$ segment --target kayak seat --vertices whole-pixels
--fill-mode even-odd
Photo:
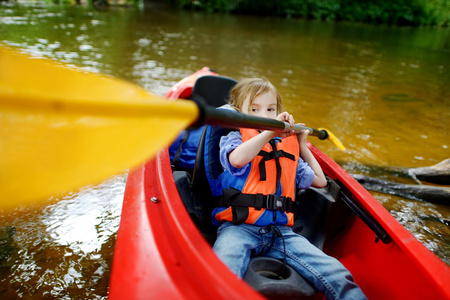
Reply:
[[[216,107],[226,104],[231,88],[238,82],[234,79],[223,76],[217,76],[207,75],[198,78],[191,90],[190,100]],[[187,171],[191,176],[192,174],[199,142],[203,127],[197,128],[189,128],[182,133],[178,137],[169,148],[169,152],[172,168],[175,171]]]
[[[337,183],[329,178],[327,178],[328,183],[326,187],[322,188],[317,188],[311,187],[307,189],[298,190],[296,198],[296,206],[295,206],[293,231],[307,238],[313,245],[322,250],[325,241],[327,229],[329,228],[334,205],[338,199],[341,189]]]
[[[182,199],[184,205],[191,218],[198,227],[203,223],[203,211],[202,204],[199,198],[192,192],[191,187],[191,175],[189,172],[182,170],[174,170],[173,175],[174,181],[181,199]]]
[[[205,75],[197,79],[193,87],[192,92],[190,99],[192,100],[201,102],[215,107],[219,107],[227,103],[230,91],[233,86],[237,84],[237,81],[231,78],[223,76],[209,75]]]
[[[183,202],[187,210],[194,222],[207,240],[213,243],[215,239],[215,229],[212,224],[211,216],[212,206],[212,196],[204,170],[204,161],[203,157],[206,132],[206,126],[196,129],[188,130],[185,140],[180,140],[180,146],[176,149],[179,154],[174,156],[183,161],[187,160],[191,161],[190,157],[185,157],[191,153],[194,148],[194,142],[196,143],[199,135],[198,145],[203,146],[196,146],[195,161],[191,164],[184,164],[180,169],[172,160],[174,181]],[[192,89],[191,100],[196,101],[216,107],[226,104],[231,88],[238,82],[230,77],[206,75],[198,78],[195,83]],[[188,140],[191,138],[196,140],[195,141]],[[189,147],[189,149],[185,149],[181,147]],[[199,130],[201,134],[196,134]],[[212,135],[217,135],[214,131]]]
[[[223,171],[220,161],[219,154],[219,142],[221,137],[226,134],[231,130],[215,126],[207,125],[204,129],[201,136],[195,162],[191,184],[191,189],[194,199],[199,198],[202,206],[201,218],[202,222],[202,233],[212,246],[216,237],[216,232],[217,228],[212,224],[212,217],[211,213],[214,208],[214,202],[213,195],[211,191],[210,184],[214,184],[217,180],[219,176]]]

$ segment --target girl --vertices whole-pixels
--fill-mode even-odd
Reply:
[[[217,239],[213,247],[214,251],[231,270],[242,278],[246,271],[252,253],[284,260],[293,268],[310,282],[329,299],[365,299],[364,294],[354,282],[352,276],[338,260],[328,256],[309,242],[306,238],[293,232],[290,227],[294,224],[293,207],[296,188],[325,187],[327,182],[320,166],[306,145],[307,131],[295,136],[294,131],[285,132],[271,131],[258,132],[252,129],[242,129],[231,132],[220,140],[220,160],[225,171],[220,176],[216,190],[218,205],[213,212],[213,221],[219,226]],[[286,112],[281,112],[281,97],[274,86],[266,80],[257,78],[241,80],[231,91],[229,104],[237,111],[246,114],[285,121],[294,126],[293,116]]]

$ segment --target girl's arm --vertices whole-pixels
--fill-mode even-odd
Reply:
[[[272,139],[276,137],[284,138],[294,134],[294,131],[289,132],[267,131],[267,130],[254,137],[240,145],[231,152],[229,154],[228,158],[231,165],[236,168],[240,168],[244,166],[254,159],[265,145]],[[277,116],[277,120],[289,122],[293,127],[294,121],[293,116],[286,112],[284,112]]]
[[[265,131],[247,141],[243,143],[236,148],[229,154],[228,158],[231,165],[236,168],[240,168],[244,166],[254,159],[258,154],[264,146],[266,144],[274,137],[273,131]]]
[[[319,164],[309,149],[306,144],[306,140],[310,130],[305,130],[302,134],[298,135],[299,144],[300,148],[300,156],[304,161],[308,163],[308,164],[315,173],[313,181],[311,186],[320,188],[325,187],[327,183],[325,176]]]

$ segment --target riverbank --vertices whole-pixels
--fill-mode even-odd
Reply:
[[[448,27],[450,23],[450,1],[446,0],[441,0],[427,1],[423,0],[415,1],[397,0],[389,1],[377,0],[367,1],[345,0],[289,0],[283,1],[269,0],[265,1],[243,0],[230,0],[226,1],[220,0],[165,0],[184,9],[193,9],[202,10],[210,12],[223,12],[235,14],[266,15],[290,18],[315,19],[327,21],[344,21],[402,26],[429,26]]]
[[[104,9],[108,7],[124,7],[131,6],[143,8],[144,6],[164,4],[169,5],[185,10],[203,11],[210,13],[221,13],[241,15],[273,16],[291,19],[318,20],[330,22],[336,22],[343,21],[379,25],[419,27],[450,27],[450,0],[435,0],[431,1],[419,0],[415,1],[399,0],[388,1],[378,0],[367,1],[347,0],[289,0],[283,1],[269,0],[265,1],[245,0],[31,0],[33,3],[62,4],[81,6],[92,6],[98,9]],[[29,0],[18,0],[13,3],[23,4],[31,1]],[[11,0],[0,0],[0,2],[14,2]]]

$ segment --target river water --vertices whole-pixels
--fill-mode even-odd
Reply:
[[[277,86],[284,99],[285,108],[295,116],[296,120],[315,128],[325,127],[333,132],[348,149],[344,152],[338,151],[329,141],[310,140],[348,171],[401,182],[414,183],[404,172],[406,168],[432,165],[450,157],[450,29],[400,28],[343,23],[334,23],[250,16],[211,15],[205,13],[173,10],[159,4],[149,4],[144,9],[114,8],[99,10],[83,7],[45,6],[36,2],[23,4],[0,4],[0,41],[35,55],[53,58],[91,71],[104,73],[131,81],[161,95],[180,79],[205,66],[217,69],[221,74],[238,79],[251,76],[265,76]],[[114,244],[120,219],[122,199],[127,175],[125,171],[97,185],[85,187],[80,190],[35,206],[0,212],[0,299],[29,298],[85,298],[94,299],[106,297]],[[450,207],[378,193],[372,194],[416,237],[450,266],[450,229],[442,220],[450,217]]]

